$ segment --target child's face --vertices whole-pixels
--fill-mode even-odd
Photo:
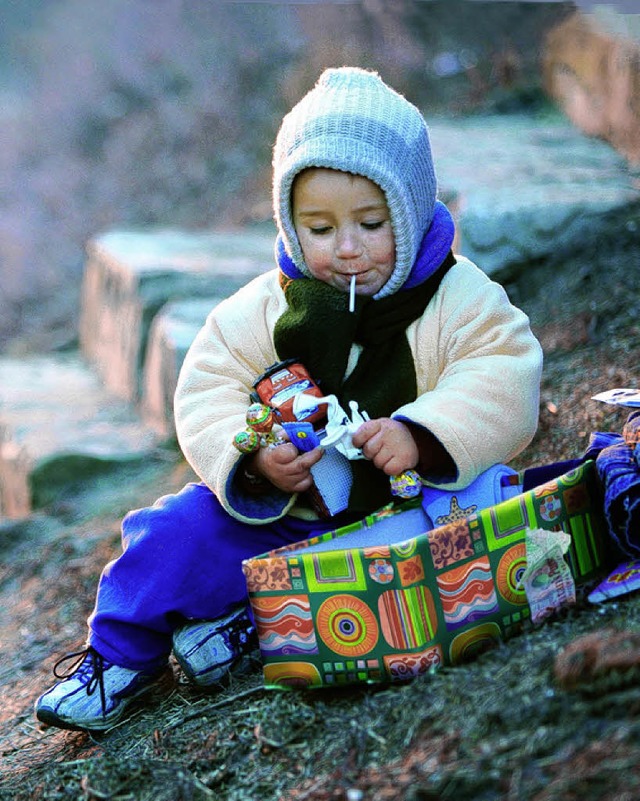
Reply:
[[[368,296],[376,294],[391,276],[395,265],[395,242],[388,208],[384,194],[377,184],[364,177],[325,168],[309,168],[298,175],[294,181],[292,193],[293,221],[308,269],[313,277],[345,292],[349,292],[351,276],[356,275],[356,294]]]

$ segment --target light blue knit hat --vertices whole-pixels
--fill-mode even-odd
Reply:
[[[410,272],[422,240],[433,218],[437,189],[427,125],[420,111],[405,98],[385,84],[378,74],[357,68],[344,67],[324,71],[315,86],[284,118],[276,140],[273,155],[273,197],[275,218],[287,252],[298,269],[305,275],[310,276],[294,227],[291,208],[291,192],[295,175],[309,167],[324,167],[361,175],[375,182],[385,193],[396,243],[396,262],[393,274],[374,297],[378,299],[392,294],[402,286]]]

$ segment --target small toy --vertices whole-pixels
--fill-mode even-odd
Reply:
[[[324,411],[317,406],[310,405],[305,408],[304,417],[295,415],[293,411],[293,405],[297,396],[304,393],[308,396],[322,397],[322,392],[310,376],[305,367],[295,359],[289,359],[272,365],[254,382],[253,387],[252,400],[260,402],[275,410],[276,417],[279,422],[295,422],[303,419],[316,425],[324,421]]]
[[[301,450],[308,450],[319,445],[326,451],[334,449],[348,460],[365,459],[362,449],[353,446],[353,436],[362,424],[370,419],[366,412],[360,412],[358,402],[349,401],[351,417],[341,407],[335,395],[323,396],[319,388],[311,378],[303,365],[295,360],[288,360],[273,365],[256,380],[251,398],[254,402],[249,407],[246,414],[247,428],[234,436],[233,444],[242,454],[249,454],[261,447],[273,447],[285,441],[282,431],[282,423],[289,438]],[[414,470],[408,470],[390,478],[391,495],[405,499],[414,498],[420,494],[423,485],[419,474]],[[332,470],[338,470],[339,463],[333,459]]]
[[[334,447],[349,460],[365,458],[361,450],[353,445],[352,436],[357,431],[361,424],[369,419],[368,414],[359,412],[358,405],[355,401],[350,401],[351,419],[340,405],[335,394],[317,398],[306,393],[300,393],[294,400],[292,410],[297,420],[308,419],[307,412],[312,408],[326,406],[326,423],[324,429],[325,436],[321,439],[320,445],[325,449]]]
[[[358,403],[350,400],[351,419],[339,404],[335,395],[318,398],[302,393],[296,396],[293,405],[294,416],[303,413],[308,408],[323,405],[327,406],[326,436],[321,440],[321,446],[326,449],[334,447],[350,460],[365,458],[361,450],[354,446],[352,438],[362,423],[370,419],[366,412],[360,412]],[[421,493],[423,484],[419,474],[414,470],[407,470],[400,474],[390,477],[391,495],[405,499],[414,498]]]

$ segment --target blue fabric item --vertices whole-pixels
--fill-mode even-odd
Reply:
[[[602,449],[596,460],[596,467],[604,492],[604,511],[610,535],[622,553],[636,559],[640,554],[640,467],[636,455],[637,446],[628,444],[633,434],[640,435],[640,414],[634,412],[628,419],[624,429],[625,437],[614,435],[607,435],[613,438],[613,443]]]
[[[290,442],[294,443],[297,449],[302,452],[307,452],[312,450],[319,446],[321,441],[319,436],[311,423],[302,421],[303,422],[283,422],[281,424]]]
[[[620,435],[610,432],[592,432],[590,438],[586,452],[580,460],[581,463],[588,460],[595,460],[600,452],[605,448],[611,445],[619,443]]]
[[[465,517],[503,501],[520,493],[522,489],[521,485],[508,483],[504,480],[516,475],[516,471],[502,464],[498,464],[481,473],[471,484],[461,490],[443,490],[433,487],[423,487],[422,506],[428,518],[430,528],[435,528]]]
[[[578,467],[589,460],[595,461],[602,450],[608,446],[620,440],[620,436],[614,433],[604,432],[592,432],[587,449],[582,457],[562,461],[526,469],[523,476],[523,491],[525,492],[550,481]]]
[[[357,521],[353,515],[338,516],[328,521],[304,521],[289,516],[265,526],[245,525],[229,516],[206,485],[192,483],[176,494],[162,497],[153,506],[128,513],[122,524],[122,554],[106,566],[100,579],[95,607],[89,619],[89,643],[107,660],[123,667],[136,670],[152,669],[164,663],[170,653],[172,631],[186,619],[215,619],[226,614],[234,607],[248,600],[241,560]]]
[[[419,285],[432,276],[445,259],[451,248],[455,233],[454,221],[447,207],[441,201],[436,201],[433,220],[427,232],[424,236],[413,266],[401,289],[410,289]],[[298,279],[307,277],[300,271],[286,251],[282,236],[278,235],[275,246],[275,257],[280,270],[288,277],[292,279]]]

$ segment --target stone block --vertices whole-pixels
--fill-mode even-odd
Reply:
[[[59,490],[91,480],[92,476],[121,464],[144,458],[152,453],[157,444],[156,436],[143,426],[128,404],[105,390],[98,377],[76,353],[53,356],[36,356],[18,359],[0,358],[0,518],[19,519],[28,516],[35,508],[54,499]]]
[[[187,351],[195,336],[204,323],[209,312],[216,306],[220,298],[190,299],[167,303],[156,316],[151,326],[143,374],[141,408],[143,421],[162,438],[167,439],[175,435],[173,400],[179,371]]]
[[[633,164],[640,165],[640,14],[623,14],[602,6],[589,13],[577,12],[555,27],[548,35],[544,50],[543,72],[546,89],[573,122],[588,135],[597,136],[607,140]]]
[[[543,259],[558,259],[571,250],[587,251],[595,242],[630,223],[630,212],[640,204],[640,185],[623,157],[605,142],[587,137],[561,115],[537,118],[531,115],[515,114],[432,121],[430,131],[436,169],[440,183],[456,190],[456,221],[459,239],[459,252],[476,262],[480,268],[500,280],[505,280]]]
[[[255,231],[246,231],[197,233],[175,230],[113,231],[93,239],[88,245],[81,303],[80,340],[82,352],[98,371],[108,389],[124,399],[135,402],[140,398],[143,366],[151,321],[167,301],[191,297],[227,296],[258,274],[274,267],[274,235]]]

